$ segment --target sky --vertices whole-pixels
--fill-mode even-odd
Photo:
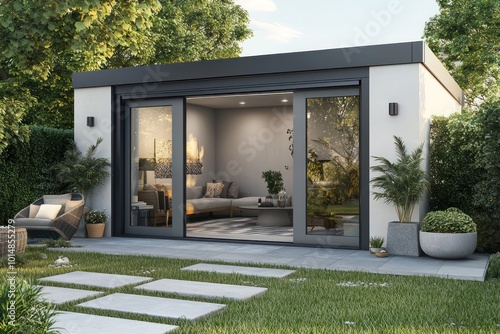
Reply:
[[[253,37],[245,41],[241,45],[243,49],[242,56],[247,56],[278,53],[326,49],[351,46],[382,44],[422,40],[423,31],[425,22],[438,13],[439,9],[436,0],[285,0],[234,0],[249,12],[250,22],[250,27],[253,31]]]

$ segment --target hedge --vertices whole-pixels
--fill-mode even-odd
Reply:
[[[6,225],[9,219],[13,217],[17,212],[44,194],[56,194],[66,192],[56,178],[52,166],[61,160],[65,151],[69,148],[70,143],[73,139],[73,131],[32,125],[30,129],[30,136],[28,142],[12,144],[5,149],[0,156],[0,225]]]
[[[482,104],[478,111],[465,111],[459,114],[455,114],[447,118],[441,117],[434,117],[431,124],[430,169],[431,179],[431,210],[444,210],[450,207],[457,207],[472,217],[477,226],[478,238],[477,251],[482,252],[495,253],[500,251],[500,100],[494,100]]]

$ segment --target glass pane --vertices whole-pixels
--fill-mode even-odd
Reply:
[[[355,96],[343,97],[311,98],[307,100],[307,136],[308,140],[307,179],[307,234],[328,235],[343,237],[353,237],[353,246],[358,246],[359,228],[359,97]]]
[[[130,225],[135,226],[171,227],[171,220],[172,168],[172,106],[160,106],[158,107],[143,107],[131,109],[131,213]]]

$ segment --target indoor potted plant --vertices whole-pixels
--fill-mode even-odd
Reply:
[[[410,222],[415,205],[422,199],[424,193],[429,187],[429,178],[425,171],[421,168],[423,147],[422,143],[409,154],[403,141],[400,137],[394,136],[397,155],[397,160],[392,162],[385,158],[381,157],[375,157],[373,158],[381,164],[371,167],[371,170],[380,174],[372,178],[371,182],[375,188],[381,189],[383,191],[373,193],[375,199],[383,199],[386,203],[394,205],[398,216],[399,222],[390,222],[388,225],[387,244],[387,251],[394,255],[420,256],[419,236],[420,224],[417,222]]]
[[[420,235],[420,241],[421,247],[424,253],[432,257],[447,259],[457,259],[466,257],[472,254],[476,248],[477,238],[476,225],[471,217],[460,210],[456,208],[448,208],[447,210],[441,211],[432,211],[428,213],[422,221]]]
[[[89,238],[99,238],[103,237],[105,228],[105,224],[108,218],[105,211],[93,210],[88,210],[84,213],[87,233]]]
[[[276,199],[276,203],[278,194],[282,189],[283,191],[284,183],[281,171],[277,171],[269,170],[267,171],[262,172],[262,178],[265,180],[267,189],[269,194],[273,197],[273,202],[275,198]]]
[[[376,254],[374,253],[379,252],[386,248],[383,248],[384,238],[380,236],[374,236],[370,238],[370,253],[372,254]]]

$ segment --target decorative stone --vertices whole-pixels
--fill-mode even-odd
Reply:
[[[421,249],[419,243],[419,239],[420,223],[411,222],[407,223],[393,222],[389,222],[388,226],[387,241],[387,250],[391,255],[410,256],[421,256]]]
[[[466,257],[473,254],[477,243],[477,232],[469,233],[437,233],[420,231],[420,241],[423,252],[429,256],[437,258],[448,259],[458,259]]]

